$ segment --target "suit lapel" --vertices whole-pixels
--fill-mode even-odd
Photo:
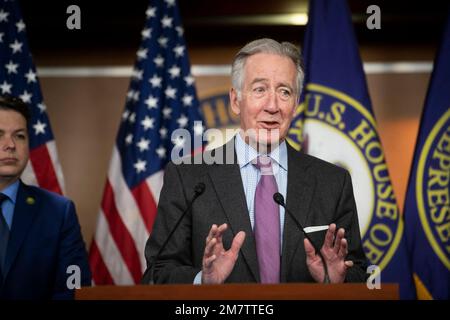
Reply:
[[[288,156],[288,174],[287,187],[286,206],[302,225],[304,227],[307,220],[310,205],[314,190],[315,184],[313,178],[309,176],[307,169],[309,165],[310,160],[287,144]],[[283,235],[283,244],[281,269],[281,281],[286,282],[289,269],[291,265],[291,261],[299,245],[303,239],[302,232],[298,229],[296,225],[292,220],[287,212],[285,212],[285,219]]]
[[[214,165],[210,166],[209,170],[209,174],[216,193],[222,207],[229,222],[229,226],[234,236],[240,231],[244,231],[246,235],[245,240],[241,249],[241,252],[253,275],[256,281],[259,282],[259,272],[256,251],[256,247],[246,202],[239,166],[235,155],[234,164]],[[234,150],[234,139],[227,143],[226,151],[227,150]],[[233,143],[233,148],[231,149],[230,143]]]
[[[32,225],[37,212],[37,203],[38,199],[33,195],[28,187],[21,182],[19,188],[17,195],[13,218],[5,261],[4,278],[5,279],[20,249],[22,244],[26,237],[30,228]]]

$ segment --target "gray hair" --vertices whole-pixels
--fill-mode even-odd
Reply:
[[[302,65],[300,50],[293,44],[289,42],[284,42],[280,43],[272,39],[266,38],[255,40],[245,45],[236,55],[232,64],[232,68],[231,77],[232,85],[237,92],[237,96],[240,101],[244,77],[244,68],[247,58],[258,53],[265,53],[274,54],[289,58],[295,64],[297,71],[296,92],[299,96],[303,86],[304,76]]]

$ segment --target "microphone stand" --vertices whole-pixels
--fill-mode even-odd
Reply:
[[[182,214],[178,219],[176,223],[155,256],[154,257],[149,271],[150,275],[150,280],[149,284],[152,285],[154,284],[154,271],[156,263],[160,255],[165,248],[171,238],[185,216],[191,209],[193,204],[198,197],[205,191],[205,185],[203,182],[199,182],[194,188],[194,195],[185,211]]]
[[[274,201],[279,205],[283,207],[288,214],[295,223],[298,228],[302,231],[306,239],[308,239],[321,259],[324,269],[324,274],[325,272],[323,283],[325,284],[329,284],[330,282],[327,265],[323,256],[321,252],[316,246],[314,242],[313,242],[305,231],[303,227],[300,223],[292,213],[286,206],[285,204],[283,195],[277,192],[273,196]]]

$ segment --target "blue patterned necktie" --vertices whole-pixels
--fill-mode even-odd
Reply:
[[[273,196],[278,190],[275,178],[273,173],[271,159],[266,156],[258,156],[256,167],[260,170],[261,175],[255,193],[255,225],[254,230],[259,268],[260,272],[261,283],[280,283],[280,226],[279,207],[273,200]]]
[[[2,274],[6,253],[9,237],[10,230],[8,225],[3,214],[2,208],[1,206],[4,200],[6,200],[8,197],[2,193],[0,193],[0,274]]]

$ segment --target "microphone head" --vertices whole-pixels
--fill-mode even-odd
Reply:
[[[203,182],[199,182],[194,188],[194,191],[196,195],[200,195],[204,192],[205,188],[206,188],[204,183]]]
[[[274,192],[273,198],[276,203],[284,207],[284,198],[282,194],[278,192],[276,192],[275,194]]]

